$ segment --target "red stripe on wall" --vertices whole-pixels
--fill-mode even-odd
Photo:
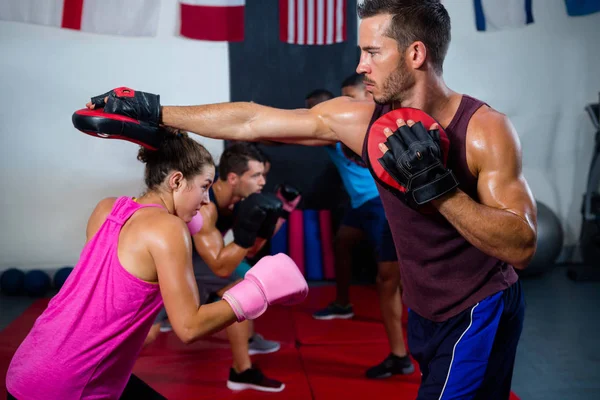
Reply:
[[[244,6],[204,6],[181,4],[181,36],[199,40],[236,42],[243,41],[244,35]]]
[[[279,4],[280,32],[280,40],[287,43],[288,39],[288,27],[289,23],[288,18],[288,0],[279,0]]]
[[[81,25],[83,6],[84,0],[64,0],[62,20],[61,23],[61,27],[64,28],[79,30],[81,29]]]

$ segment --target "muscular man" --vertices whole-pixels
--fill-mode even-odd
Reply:
[[[349,300],[349,293],[352,258],[352,254],[348,249],[356,248],[365,237],[375,250],[377,262],[377,275],[376,279],[382,317],[390,346],[390,354],[380,363],[368,369],[365,374],[369,378],[383,378],[398,374],[409,374],[414,371],[414,367],[407,353],[402,328],[402,305],[400,291],[400,275],[396,251],[380,197],[375,182],[368,169],[351,159],[356,155],[349,151],[344,151],[341,143],[325,146],[332,161],[338,170],[350,199],[350,204],[346,209],[335,239],[334,251],[335,255],[336,289],[336,299],[325,308],[313,314],[314,319],[350,318],[354,316],[352,305]],[[360,100],[369,100],[372,96],[366,91],[362,80],[364,76],[356,74],[345,79],[342,83],[342,94]],[[308,109],[333,98],[333,94],[318,89],[308,94],[305,102]]]
[[[343,97],[324,102],[309,110],[282,110],[251,103],[236,103],[160,108],[158,97],[138,91],[123,97],[118,90],[95,98],[87,106],[105,106],[105,112],[126,113],[155,125],[161,123],[212,138],[239,140],[267,140],[291,143],[310,140],[315,144],[342,142],[362,157],[372,171],[379,160],[370,160],[364,144],[368,144],[370,135],[383,134],[395,143],[419,136],[430,149],[441,148],[440,125],[448,136],[450,146],[444,155],[434,151],[401,153],[378,140],[382,161],[394,159],[397,166],[413,167],[418,159],[440,171],[450,172],[458,183],[457,187],[446,186],[444,191],[430,190],[426,213],[414,208],[412,188],[405,197],[392,190],[374,173],[400,260],[403,300],[409,309],[408,345],[423,374],[418,399],[460,398],[465,399],[508,399],[517,347],[524,318],[524,298],[515,269],[525,269],[535,252],[537,237],[536,207],[531,191],[522,173],[522,154],[517,132],[507,117],[484,102],[448,88],[443,77],[443,64],[450,42],[451,23],[448,13],[439,0],[366,0],[357,7],[360,17],[359,40],[361,55],[357,71],[365,76],[365,85],[377,104]],[[397,119],[397,127],[375,132],[370,130],[373,121],[391,110],[406,107],[417,109],[431,116],[439,123],[426,127],[411,120]],[[394,181],[406,185],[401,175],[395,174]],[[434,188],[433,182],[421,181],[426,187]],[[407,166],[402,156],[410,157]]]
[[[202,303],[209,303],[220,298],[228,289],[241,280],[233,272],[250,252],[256,252],[268,238],[259,237],[251,244],[235,240],[225,246],[223,237],[229,230],[233,229],[235,237],[236,207],[250,195],[261,191],[265,183],[264,174],[264,157],[255,145],[250,143],[236,143],[225,150],[220,158],[218,178],[209,191],[210,202],[200,210],[203,220],[202,229],[193,235],[194,252],[193,259],[194,272],[199,290]],[[229,388],[236,390],[249,388],[264,391],[279,391],[284,389],[284,384],[264,376],[258,368],[252,366],[250,355],[271,353],[280,350],[280,343],[266,340],[260,335],[254,332],[251,320],[230,325],[226,330],[233,354],[233,363],[227,384]],[[159,327],[166,314],[161,313],[149,336],[155,336],[158,332]],[[276,218],[271,220],[275,225],[273,233],[284,221]]]

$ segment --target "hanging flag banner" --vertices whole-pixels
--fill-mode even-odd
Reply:
[[[474,6],[477,31],[497,31],[517,28],[525,26],[534,22],[533,17],[531,0],[474,0]]]
[[[280,28],[280,40],[289,44],[308,45],[327,45],[344,42],[347,38],[346,30],[347,20],[347,8],[346,4],[347,0],[279,0]]]

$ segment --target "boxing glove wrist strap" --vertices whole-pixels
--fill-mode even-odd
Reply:
[[[256,319],[266,311],[268,304],[267,300],[263,292],[253,280],[252,277],[247,277],[236,285],[223,294],[223,300],[227,301],[236,316],[238,322],[241,322],[246,319]]]
[[[246,249],[248,249],[252,247],[256,241],[256,237],[257,237],[256,233],[247,232],[247,231],[238,230],[234,232],[234,243]]]
[[[434,180],[422,186],[416,188],[412,190],[412,195],[414,202],[418,205],[422,205],[442,196],[447,193],[455,189],[459,184],[451,170],[446,170],[445,172]]]

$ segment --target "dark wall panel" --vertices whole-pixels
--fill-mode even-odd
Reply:
[[[356,29],[356,0],[347,0],[347,42],[339,44],[318,46],[292,45],[279,40],[279,15],[278,2],[274,0],[251,0],[246,3],[245,38],[243,42],[229,44],[231,101],[253,101],[260,104],[286,109],[303,108],[306,94],[315,88],[325,88],[339,96],[341,80],[355,71],[358,56]],[[347,199],[337,171],[323,148],[288,145],[272,147],[260,145],[272,160],[273,167],[267,185],[268,190],[280,182],[287,181],[296,186],[305,194],[302,208],[321,208],[334,209]]]

